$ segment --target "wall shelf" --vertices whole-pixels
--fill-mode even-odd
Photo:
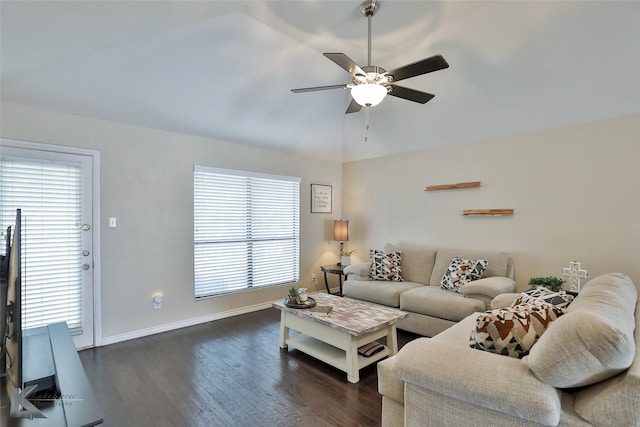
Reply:
[[[436,191],[443,190],[458,189],[471,188],[480,187],[481,183],[482,182],[477,181],[473,182],[467,182],[452,184],[439,185],[429,186],[426,187],[425,191]]]
[[[515,209],[472,209],[463,211],[463,216],[508,216],[513,215]]]

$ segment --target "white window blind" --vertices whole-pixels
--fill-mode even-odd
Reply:
[[[22,320],[24,329],[56,322],[66,322],[72,331],[80,331],[82,317],[81,256],[80,197],[81,171],[78,165],[14,158],[1,157],[0,162],[0,222],[3,233],[14,224],[16,209],[22,209],[23,238],[22,243],[23,268],[22,275]]]
[[[247,289],[299,282],[299,196],[300,178],[268,175],[222,169],[194,166],[194,260],[195,294],[197,298],[242,291]]]

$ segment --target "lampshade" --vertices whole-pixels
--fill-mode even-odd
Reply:
[[[343,242],[349,240],[349,220],[334,220],[334,240]]]
[[[367,84],[359,84],[351,87],[351,95],[358,104],[362,106],[374,106],[378,104],[383,100],[387,93],[387,88],[379,84],[365,83]]]

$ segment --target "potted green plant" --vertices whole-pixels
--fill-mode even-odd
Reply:
[[[350,251],[348,250],[343,250],[341,254],[341,266],[345,267],[346,266],[350,265],[350,255],[357,251],[357,249],[355,249]]]
[[[534,277],[530,279],[529,284],[531,287],[535,287],[542,286],[547,288],[553,291],[558,291],[562,289],[565,282],[564,280],[553,276],[549,276],[545,277]]]
[[[300,304],[299,294],[296,288],[294,287],[293,287],[289,290],[288,294],[289,300],[291,304]]]

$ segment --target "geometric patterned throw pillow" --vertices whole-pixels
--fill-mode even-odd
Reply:
[[[470,260],[459,258],[453,258],[450,263],[448,268],[443,277],[440,284],[442,289],[463,293],[462,286],[472,281],[480,279],[488,264],[488,260]]]
[[[550,325],[554,321],[566,311],[546,302],[535,300],[513,307],[491,310],[480,314],[476,320],[475,328],[471,332],[469,345],[473,348],[513,357],[521,358],[527,355],[534,344]]]
[[[379,250],[370,249],[369,254],[371,265],[369,276],[370,280],[379,281],[386,281],[403,282],[404,280],[401,273],[401,267],[402,253],[397,251],[389,253]]]
[[[537,288],[528,290],[529,291],[524,292],[513,302],[512,307],[525,303],[537,300],[546,302],[558,307],[566,309],[574,299],[574,295],[569,294],[563,291],[556,292],[542,286]]]

